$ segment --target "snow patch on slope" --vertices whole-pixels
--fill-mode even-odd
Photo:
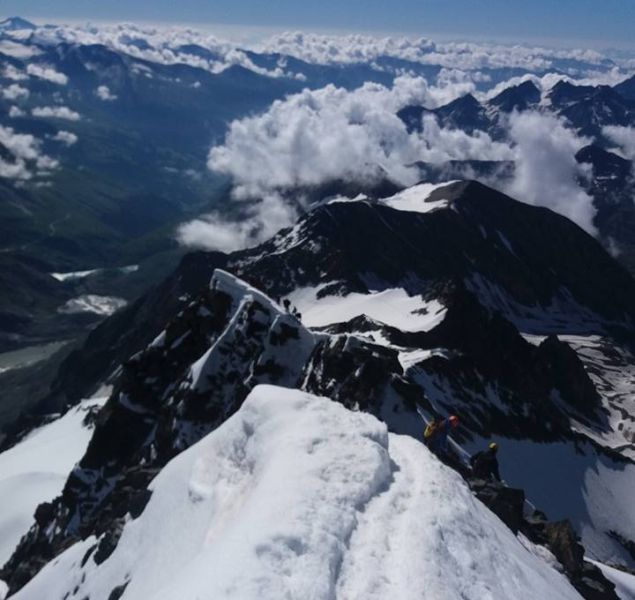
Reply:
[[[17,445],[0,454],[0,496],[2,500],[2,510],[0,514],[0,564],[4,564],[9,558],[22,535],[26,533],[32,523],[34,511],[40,503],[51,500],[61,492],[69,472],[83,454],[91,437],[92,427],[86,427],[83,422],[89,408],[103,405],[107,398],[94,398],[85,401],[69,411],[62,417],[33,431]]]
[[[65,314],[74,314],[88,312],[104,316],[108,316],[127,305],[127,301],[121,298],[109,296],[103,296],[91,294],[86,294],[67,301],[65,304],[58,308],[58,312]]]
[[[333,295],[320,297],[319,292],[330,284],[326,283],[315,287],[298,288],[286,297],[301,312],[303,324],[309,327],[319,327],[347,321],[355,317],[362,315],[408,332],[417,331],[429,331],[443,320],[446,310],[444,306],[436,300],[426,301],[420,296],[409,296],[403,288],[388,289],[381,291],[372,291],[367,294],[353,292],[345,296]]]
[[[106,598],[115,586],[126,584],[125,599],[186,600],[201,598],[256,600],[286,598],[337,599],[398,597],[490,600],[580,599],[564,576],[524,548],[507,527],[473,497],[459,476],[438,462],[423,446],[411,439],[388,434],[386,426],[368,414],[352,412],[327,399],[272,386],[259,386],[251,393],[240,410],[213,433],[172,460],[152,483],[153,495],[142,516],[127,524],[115,552],[99,566],[89,559],[83,567],[80,560],[94,539],[75,544],[15,595],[16,600],[62,597],[76,588],[77,597]]]
[[[396,210],[411,212],[426,213],[449,206],[449,201],[441,198],[434,201],[428,201],[431,194],[438,189],[448,186],[455,181],[448,181],[441,183],[421,183],[405,189],[392,196],[378,200],[377,203],[386,205]],[[326,204],[360,202],[369,202],[369,198],[365,194],[360,194],[353,198],[342,196],[338,196],[330,199]]]
[[[449,200],[440,199],[430,202],[428,199],[435,190],[446,187],[454,182],[446,182],[439,184],[424,183],[413,186],[402,191],[391,197],[382,200],[383,203],[392,208],[403,211],[425,213],[442,208],[447,208],[449,204]]]

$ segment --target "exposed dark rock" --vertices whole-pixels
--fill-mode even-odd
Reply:
[[[568,573],[575,577],[580,576],[583,568],[584,549],[579,543],[579,539],[568,520],[555,522],[548,522],[544,524],[543,530],[550,548],[555,556],[565,568]]]
[[[523,490],[509,488],[495,482],[478,479],[471,479],[469,482],[470,487],[477,497],[481,501],[493,512],[515,533],[519,531],[523,524],[523,512],[525,497]]]
[[[563,399],[580,412],[589,415],[596,411],[600,403],[600,397],[577,354],[569,345],[559,340],[557,336],[551,335],[542,342],[538,348],[537,357],[548,378],[553,382],[554,386],[560,393]]]
[[[342,403],[349,408],[362,410],[378,414],[385,389],[395,376],[401,375],[402,370],[398,360],[397,352],[383,347],[364,342],[352,336],[343,336],[335,338],[330,338],[317,345],[306,367],[302,387],[309,392],[331,398]]]
[[[608,581],[596,566],[584,560],[584,549],[580,542],[569,521],[549,522],[543,512],[534,511],[532,515],[524,517],[525,496],[522,490],[509,488],[498,482],[467,478],[468,482],[475,495],[515,533],[522,532],[534,543],[548,547],[561,564],[566,575],[574,586],[586,600],[618,600],[614,584]]]
[[[88,549],[84,555],[80,564],[81,568],[85,566],[89,559],[97,548],[99,544],[94,544]]]
[[[618,596],[615,592],[615,586],[605,578],[599,569],[590,563],[584,561],[584,547],[579,543],[579,539],[568,520],[544,524],[543,531],[549,547],[555,556],[564,567],[569,578],[576,589],[588,600],[617,600]]]
[[[124,523],[123,519],[119,519],[112,522],[109,530],[104,534],[100,540],[96,551],[93,556],[95,564],[99,565],[109,558],[116,548],[123,531]]]
[[[39,505],[36,509],[34,517],[37,524],[41,527],[45,526],[54,516],[54,507],[52,503],[46,502]]]
[[[611,530],[613,531],[609,531],[609,535],[618,541],[628,552],[633,558],[635,561],[635,542],[632,540],[626,538],[618,532]]]
[[[510,113],[513,111],[521,112],[537,105],[541,99],[541,92],[532,81],[526,81],[518,85],[508,87],[488,102],[489,105],[497,108],[506,113]]]
[[[108,597],[108,600],[119,600],[122,598],[126,588],[128,586],[129,582],[127,582],[123,584],[114,588],[111,592]]]

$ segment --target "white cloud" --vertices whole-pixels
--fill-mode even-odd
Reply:
[[[19,59],[28,59],[40,54],[42,53],[37,47],[4,39],[5,40],[0,40],[0,53]]]
[[[578,164],[574,156],[580,148],[589,143],[587,139],[578,137],[571,129],[567,128],[564,121],[552,115],[533,112],[514,114],[510,117],[509,130],[510,136],[514,144],[516,167],[513,181],[507,186],[507,190],[512,196],[530,204],[547,207],[567,217],[591,234],[597,233],[592,219],[596,213],[591,197],[579,186],[578,179],[589,175],[584,166]]]
[[[10,118],[16,118],[21,117],[26,115],[26,112],[16,106],[11,106],[8,114]]]
[[[0,178],[23,180],[31,179],[32,175],[26,167],[24,161],[17,161],[14,163],[10,163],[1,158],[0,159]]]
[[[17,84],[12,84],[7,87],[2,89],[1,92],[4,99],[11,100],[16,100],[20,98],[28,98],[30,93],[28,89],[21,86]]]
[[[600,74],[606,71],[606,56],[595,51],[582,49],[554,49],[535,46],[456,42],[434,42],[424,38],[397,37],[378,37],[367,35],[326,35],[292,32],[282,33],[262,42],[243,44],[222,40],[205,32],[183,27],[151,27],[126,24],[102,24],[81,26],[57,26],[37,29],[31,36],[32,41],[42,45],[56,45],[63,41],[72,44],[101,44],[136,58],[162,64],[186,64],[217,74],[235,64],[266,76],[305,79],[303,73],[289,71],[284,55],[275,67],[268,68],[258,67],[246,51],[279,53],[317,64],[368,64],[382,70],[397,71],[391,66],[379,66],[377,61],[383,57],[396,58],[422,65],[438,65],[449,69],[476,70],[495,68],[517,68],[538,71],[557,69],[572,77],[583,77],[588,72],[595,71]],[[632,69],[633,61],[628,58],[613,56],[612,60],[624,71]],[[184,51],[186,45],[195,45],[208,51],[206,53]]]
[[[421,64],[431,64],[464,70],[469,69],[500,68],[504,67],[523,68],[530,70],[545,70],[553,68],[556,61],[561,60],[577,61],[583,65],[601,65],[605,57],[596,51],[581,49],[565,49],[559,50],[521,45],[512,45],[460,42],[436,43],[424,38],[392,37],[377,37],[365,35],[326,35],[296,32],[286,32],[272,37],[257,48],[269,52],[277,52],[298,58],[307,62],[321,64],[343,64],[370,63],[382,57],[393,57]]]
[[[32,134],[18,134],[11,128],[0,126],[0,142],[17,158],[27,160],[36,160],[39,155],[39,142]]]
[[[71,146],[75,144],[78,140],[78,136],[73,133],[63,130],[59,130],[56,135],[52,137],[53,140],[61,142],[67,145],[67,146]]]
[[[604,135],[619,147],[620,154],[622,154],[627,159],[635,161],[635,127],[605,126],[602,131]]]
[[[32,115],[36,117],[63,119],[73,121],[77,121],[81,119],[80,114],[65,106],[57,106],[53,107],[49,106],[43,107],[36,107],[32,109]]]
[[[113,95],[108,86],[104,85],[100,85],[96,90],[95,94],[103,101],[113,101],[117,99],[117,95],[114,94]]]
[[[407,166],[419,160],[438,162],[446,160],[476,158],[504,159],[511,157],[507,145],[494,143],[487,134],[480,132],[472,136],[458,130],[442,130],[433,117],[425,119],[422,134],[409,134],[396,113],[402,107],[412,104],[434,105],[452,98],[451,88],[430,88],[422,78],[399,77],[392,88],[369,83],[351,92],[331,86],[315,91],[307,90],[274,103],[265,114],[236,121],[231,124],[224,145],[211,148],[208,163],[210,169],[231,175],[236,182],[236,197],[255,197],[277,189],[316,185],[335,179],[368,181],[385,176],[404,184],[414,183],[418,173],[417,169]]]
[[[231,124],[224,144],[210,149],[208,164],[210,169],[230,175],[234,182],[233,198],[237,201],[250,200],[248,213],[240,223],[228,223],[214,216],[187,224],[180,229],[181,242],[201,247],[231,249],[261,240],[277,228],[291,224],[296,212],[286,207],[281,197],[285,190],[296,190],[340,179],[368,183],[387,177],[402,185],[415,184],[418,174],[412,163],[423,161],[437,164],[452,160],[479,160],[516,161],[514,180],[495,182],[515,197],[530,204],[546,206],[568,217],[589,232],[594,234],[592,200],[579,185],[579,178],[589,174],[575,159],[576,152],[590,141],[579,137],[560,119],[551,114],[533,113],[513,114],[507,123],[508,141],[495,143],[484,131],[470,135],[460,130],[442,128],[434,115],[424,115],[421,133],[409,133],[395,114],[403,106],[413,104],[435,104],[448,91],[430,87],[420,78],[400,77],[392,88],[369,83],[351,92],[331,86],[290,96],[285,101],[276,101],[264,114],[235,121]],[[295,194],[294,199],[302,208],[302,198]],[[275,214],[276,218],[270,223],[267,214]]]
[[[13,162],[0,158],[0,177],[21,180],[32,179],[35,170],[39,175],[50,171],[58,166],[58,161],[42,153],[40,140],[29,134],[17,134],[12,128],[0,126],[0,144],[6,148],[13,157]]]
[[[40,175],[46,174],[50,171],[57,168],[59,165],[59,161],[50,157],[46,155],[40,155],[36,160],[36,168],[40,171]]]
[[[433,116],[424,119],[422,133],[410,133],[395,113],[402,107],[412,104],[437,105],[464,89],[464,82],[452,82],[441,88],[430,87],[423,78],[399,77],[392,88],[369,83],[351,92],[331,85],[316,91],[307,90],[274,103],[264,114],[235,121],[231,125],[224,144],[210,149],[208,168],[232,176],[235,185],[233,195],[236,201],[249,200],[247,214],[240,223],[228,223],[214,216],[187,224],[181,228],[179,237],[182,242],[201,247],[232,249],[263,239],[295,219],[296,213],[285,204],[280,195],[283,190],[313,186],[339,179],[370,184],[386,177],[406,186],[417,183],[419,172],[413,165],[416,161],[441,162],[454,159],[510,159],[514,155],[508,145],[495,142],[484,132],[469,135],[459,130],[443,130]],[[296,195],[294,199],[302,205],[302,199]]]
[[[272,237],[277,231],[295,221],[298,217],[297,211],[276,194],[268,194],[257,203],[247,207],[243,219],[239,221],[229,221],[217,214],[211,214],[184,224],[178,230],[177,237],[180,243],[191,247],[210,250],[230,251],[251,246]]]
[[[289,72],[280,66],[270,69],[257,66],[249,57],[245,50],[230,42],[220,40],[216,37],[203,32],[181,27],[145,27],[129,24],[119,24],[113,25],[103,24],[98,27],[92,26],[62,26],[38,29],[33,37],[38,43],[55,45],[61,42],[76,44],[101,44],[139,59],[161,64],[185,64],[217,74],[234,65],[238,65],[265,76],[276,77],[302,78],[302,74]],[[208,51],[208,56],[203,56],[186,52],[181,48],[188,45],[196,45]]]
[[[32,63],[28,65],[26,70],[29,75],[60,85],[66,85],[68,82],[68,77],[64,74],[56,71],[53,67]]]
[[[2,77],[8,79],[15,81],[23,81],[29,78],[23,71],[18,69],[12,65],[9,64],[4,67],[2,74]]]

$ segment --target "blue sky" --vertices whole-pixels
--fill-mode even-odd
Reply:
[[[227,24],[288,29],[321,30],[372,31],[474,39],[499,39],[503,41],[526,42],[535,41],[559,45],[635,47],[633,31],[635,23],[635,0],[456,0],[320,0],[314,3],[303,0],[189,0],[55,0],[0,0],[0,12],[6,16],[17,15],[40,19],[71,20],[124,20],[152,22],[195,23],[201,25]]]

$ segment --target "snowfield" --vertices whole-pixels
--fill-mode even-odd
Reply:
[[[82,423],[90,406],[102,406],[107,398],[94,398],[83,402],[69,411],[62,417],[33,431],[17,445],[0,454],[0,497],[2,501],[2,509],[0,513],[0,564],[4,564],[9,558],[20,539],[32,525],[35,510],[40,503],[51,500],[61,493],[69,472],[84,453],[92,434],[92,427],[87,427]]]
[[[428,200],[432,193],[439,189],[446,187],[456,182],[454,179],[440,183],[421,183],[410,187],[389,197],[381,199],[378,202],[400,211],[411,212],[425,213],[444,208],[448,208],[450,204],[447,199],[440,198],[434,201]],[[369,202],[368,196],[361,194],[354,198],[343,196],[338,196],[329,200],[328,204],[338,203],[361,202]]]
[[[92,559],[82,560],[95,541],[94,537],[70,547],[13,597],[17,600],[72,597],[108,598],[114,587],[125,586],[125,600],[264,599],[369,599],[520,600],[581,598],[562,574],[522,545],[512,532],[475,498],[458,475],[438,462],[421,444],[411,438],[389,434],[384,424],[368,414],[351,412],[335,402],[297,391],[271,386],[257,386],[239,411],[206,438],[174,458],[152,482],[153,495],[141,517],[127,524],[115,552],[98,567]]]
[[[358,316],[363,315],[392,327],[410,332],[421,331],[429,331],[441,322],[445,316],[446,308],[437,300],[424,301],[421,296],[411,296],[402,288],[387,289],[382,291],[372,291],[367,294],[354,292],[344,296],[334,295],[319,297],[319,292],[333,282],[313,287],[299,288],[287,296],[290,301],[302,314],[302,323],[308,327],[320,327],[345,322]]]
[[[439,184],[423,183],[408,188],[398,193],[393,196],[382,200],[383,203],[397,210],[424,213],[442,208],[446,208],[450,205],[448,200],[440,199],[432,202],[428,200],[431,194],[438,189],[443,189],[456,181],[448,181]]]
[[[127,301],[121,298],[108,296],[101,296],[93,294],[87,294],[68,300],[65,304],[58,308],[58,312],[64,314],[74,314],[88,312],[104,316],[108,316],[127,305]]]

